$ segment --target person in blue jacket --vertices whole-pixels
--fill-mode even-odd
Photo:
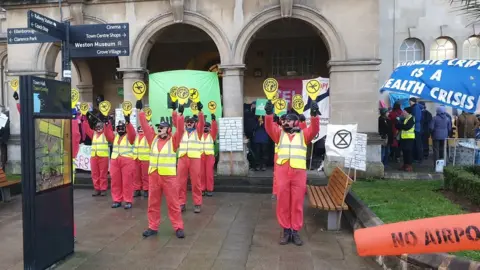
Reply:
[[[415,125],[415,137],[413,149],[412,148],[413,153],[413,157],[416,162],[421,163],[422,163],[423,159],[423,154],[422,131],[422,105],[418,104],[417,102],[417,98],[413,97],[412,96],[409,100],[410,105],[412,110],[412,116],[414,117]]]

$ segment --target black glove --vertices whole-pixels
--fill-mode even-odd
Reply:
[[[136,109],[141,110],[143,108],[143,104],[141,100],[137,100],[136,105]]]
[[[320,115],[318,104],[316,102],[312,102],[310,108],[310,114],[312,117],[316,117],[314,116]]]
[[[198,101],[197,106],[198,111],[202,111],[203,106],[201,102],[199,102]]]
[[[109,122],[109,120],[107,116],[101,115],[102,119],[102,121],[105,122],[103,123],[107,125]]]
[[[167,107],[168,109],[172,109],[175,110],[174,107],[173,102],[169,94],[167,92]]]
[[[212,121],[216,120],[216,118],[215,114],[211,114],[211,117]]]
[[[275,118],[273,118],[275,123],[278,123],[279,122],[279,118],[276,114],[274,117]]]
[[[299,119],[301,122],[305,122],[306,120],[305,116],[302,114],[299,115]]]
[[[14,91],[13,97],[17,102],[19,100],[19,96],[17,91]]]
[[[126,124],[129,124],[130,122],[130,115],[124,115],[125,120]]]
[[[267,115],[272,115],[273,113],[274,107],[273,103],[269,100],[268,99],[267,103],[266,103],[264,108]]]
[[[183,114],[184,110],[184,106],[183,105],[179,105],[178,109],[178,113]]]

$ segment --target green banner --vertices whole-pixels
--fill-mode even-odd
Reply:
[[[179,87],[184,86],[188,88],[196,88],[200,94],[200,100],[203,106],[202,110],[207,118],[206,121],[211,121],[211,114],[208,108],[208,103],[213,100],[217,105],[215,114],[217,118],[222,117],[222,108],[219,82],[217,73],[192,70],[178,70],[176,71],[171,71],[155,73],[149,75],[149,105],[152,110],[152,123],[157,124],[161,121],[168,121],[171,125],[171,118],[172,110],[167,108],[167,96],[171,88],[175,86]],[[185,106],[184,116],[189,116],[193,115],[190,106],[190,100]]]
[[[265,106],[268,100],[269,99],[265,99],[261,98],[263,99],[257,99],[255,103],[255,114],[258,116],[265,116],[266,114],[265,110]],[[278,116],[281,116],[287,113],[287,109],[285,109],[278,113]],[[287,107],[288,109],[288,106]]]

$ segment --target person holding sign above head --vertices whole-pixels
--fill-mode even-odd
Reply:
[[[106,196],[106,192],[108,188],[108,181],[107,177],[108,173],[109,154],[109,143],[113,142],[115,136],[110,127],[109,119],[103,115],[99,115],[100,119],[99,119],[88,111],[86,116],[82,116],[82,128],[88,137],[92,139],[90,166],[91,164],[91,173],[94,189],[92,196]],[[89,121],[93,123],[94,129],[90,128]]]
[[[205,119],[202,111],[203,105],[199,101],[196,108],[199,112],[198,116],[188,117],[185,118],[185,128],[186,132],[183,135],[178,151],[178,170],[179,196],[182,212],[186,211],[187,181],[189,175],[190,177],[192,188],[192,194],[194,205],[194,213],[201,213],[202,197],[202,171],[201,173],[202,166],[201,157],[203,149],[201,139],[204,132],[204,127]],[[177,123],[176,118],[177,116],[175,110],[177,105],[169,98],[169,108],[173,109],[172,122]]]
[[[277,205],[276,212],[278,222],[283,229],[283,233],[280,242],[281,246],[292,242],[300,247],[303,243],[298,232],[303,226],[303,211],[304,197],[306,193],[306,182],[307,174],[306,170],[307,150],[307,146],[315,137],[319,131],[319,111],[317,103],[312,102],[310,110],[311,116],[311,125],[307,128],[303,130],[299,128],[300,121],[299,116],[291,113],[287,115],[281,128],[273,122],[273,104],[269,100],[265,106],[266,115],[266,131],[274,142],[278,145],[277,158],[276,163]]]
[[[149,180],[148,215],[148,229],[143,232],[143,237],[148,237],[157,234],[161,216],[160,213],[161,207],[162,193],[165,195],[167,204],[168,214],[170,220],[178,238],[184,238],[184,227],[178,195],[177,168],[176,164],[177,160],[176,155],[184,130],[183,105],[179,105],[178,114],[176,118],[178,128],[172,136],[172,128],[168,122],[161,122],[157,127],[157,136],[154,131],[149,125],[144,112],[139,112],[139,117],[140,123],[144,131],[146,139],[151,148],[150,153],[150,161],[148,170]],[[136,109],[141,110],[143,105],[140,99],[136,104]]]
[[[119,120],[116,126],[116,135],[113,143],[110,168],[111,180],[111,192],[113,201],[112,208],[117,208],[121,206],[122,201],[125,202],[124,208],[129,210],[132,206],[133,198],[133,184],[136,174],[136,169],[134,145],[136,134],[134,127],[130,122],[130,114],[125,114],[125,122]]]
[[[202,166],[201,170],[202,176],[202,190],[206,196],[210,197],[213,196],[214,180],[215,153],[214,149],[218,128],[217,126],[215,114],[211,114],[212,123],[205,122],[204,133],[201,138],[202,143],[203,147],[202,158],[201,156]]]
[[[150,148],[142,128],[140,124],[137,128],[137,136],[135,140],[135,150],[136,172],[136,176],[134,182],[134,197],[138,197],[141,196],[141,192],[143,189],[143,196],[148,197],[149,184],[148,183],[148,171],[150,156]]]

